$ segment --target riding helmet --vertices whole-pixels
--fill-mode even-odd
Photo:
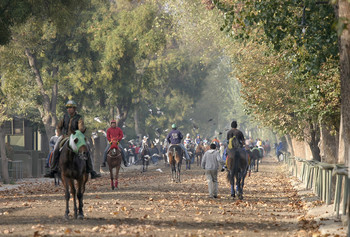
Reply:
[[[172,124],[172,128],[175,129],[176,128],[176,124]]]
[[[116,123],[116,120],[112,120],[111,119],[110,124],[115,123]]]
[[[72,100],[70,100],[66,103],[66,107],[71,107],[76,108],[77,106],[76,102]]]

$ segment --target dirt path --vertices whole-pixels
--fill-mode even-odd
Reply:
[[[264,158],[258,173],[253,173],[246,181],[244,201],[232,200],[229,194],[230,190],[225,178],[226,173],[219,173],[219,199],[208,199],[207,186],[202,170],[195,166],[193,170],[183,171],[182,184],[172,183],[169,178],[170,169],[163,166],[153,167],[146,173],[141,173],[137,170],[130,170],[121,173],[120,182],[120,188],[116,191],[111,190],[109,184],[109,175],[105,174],[102,178],[88,182],[84,202],[85,220],[63,219],[65,205],[63,187],[56,188],[50,183],[43,183],[23,186],[12,190],[0,192],[0,235],[7,234],[11,236],[60,236],[64,235],[81,236],[167,236],[171,235],[192,236],[296,236],[313,232],[318,229],[313,223],[298,217],[305,214],[302,201],[290,184],[290,180],[283,173],[282,167],[271,158]],[[164,172],[155,171],[160,167]]]

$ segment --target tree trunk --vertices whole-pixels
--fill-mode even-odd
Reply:
[[[321,124],[320,129],[320,141],[319,145],[320,151],[321,161],[327,163],[334,164],[338,163],[337,162],[338,144],[336,136],[330,134],[330,131],[327,129],[325,125]]]
[[[3,130],[4,122],[0,127],[0,144],[1,156],[2,160],[1,163],[2,167],[1,174],[4,185],[5,184],[9,183],[10,179],[9,181],[8,164],[8,159],[6,155],[5,140],[5,134]]]
[[[312,160],[321,161],[319,145],[320,137],[320,129],[318,125],[319,124],[312,124],[311,131],[311,142],[309,143],[313,158],[314,159]]]
[[[349,151],[350,133],[350,26],[349,22],[344,22],[346,27],[342,32],[340,39],[340,69],[341,91],[341,123],[340,127],[339,148],[338,163],[346,163],[348,166],[350,163]],[[338,4],[339,4],[339,21],[350,21],[350,2],[347,0],[340,0]]]
[[[287,135],[285,135],[286,142],[288,147],[288,150],[291,154],[291,156],[294,156],[295,153],[294,152],[292,141],[292,140],[289,134]]]
[[[135,107],[134,116],[134,120],[135,132],[137,136],[140,136],[141,132],[139,126],[138,110],[138,106]]]
[[[56,110],[58,91],[58,83],[56,78],[58,73],[58,67],[52,67],[52,78],[55,82],[52,88],[51,95],[51,100],[44,88],[44,84],[37,64],[35,55],[31,53],[28,48],[24,51],[28,59],[29,64],[35,76],[36,82],[39,88],[40,95],[42,96],[42,104],[38,105],[41,106],[39,110],[41,115],[42,121],[43,122],[48,139],[55,135],[55,129],[57,122]]]
[[[117,126],[122,127],[127,118],[129,110],[129,106],[125,105],[117,105],[117,112],[116,110],[117,114]]]

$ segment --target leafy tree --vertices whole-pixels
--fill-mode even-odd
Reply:
[[[319,71],[326,65],[336,67],[332,58],[337,58],[337,35],[333,28],[335,17],[333,9],[330,5],[318,5],[311,1],[247,1],[243,3],[234,1],[225,4],[220,1],[213,1],[219,9],[225,12],[225,23],[221,30],[227,30],[233,38],[246,40],[249,38],[258,43],[260,48],[263,41],[274,48],[275,53],[267,55],[270,59],[264,60],[266,65],[262,65],[258,70],[253,70],[255,79],[248,75],[240,76],[246,85],[244,90],[251,90],[252,92],[245,91],[246,98],[256,116],[266,121],[276,129],[286,134],[290,133],[298,137],[310,137],[309,143],[315,159],[319,159],[318,143],[319,137],[319,121],[324,120],[326,114],[330,115],[330,111],[339,111],[339,96],[335,93],[331,93],[334,107],[326,112],[317,111],[314,107],[322,107],[322,97],[318,85],[320,76],[325,74]],[[286,98],[279,102],[275,100],[271,104],[271,96],[281,88],[278,81],[288,83],[279,98]],[[339,121],[332,119],[333,124],[327,123],[335,129]],[[263,86],[268,85],[268,81],[277,85],[271,89]],[[251,96],[258,91],[262,92],[265,88],[265,93],[259,93],[252,101]],[[259,80],[259,88],[254,89],[253,82]],[[338,84],[337,79],[331,76],[330,79],[335,79],[331,84]],[[277,57],[282,63],[277,62],[273,57]],[[265,83],[260,80],[270,78]],[[272,52],[268,47],[265,52]],[[256,61],[254,65],[262,64]],[[269,96],[263,98],[264,94]],[[252,83],[246,80],[253,80]],[[263,59],[263,55],[259,60]]]

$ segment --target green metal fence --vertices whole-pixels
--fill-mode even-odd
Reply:
[[[333,199],[334,210],[336,214],[337,218],[339,218],[340,206],[342,203],[342,215],[346,215],[347,208],[349,204],[349,185],[350,185],[348,173],[348,168],[343,164],[330,164],[316,161],[312,160],[307,160],[297,157],[293,157],[288,153],[284,153],[283,162],[287,165],[289,170],[291,174],[299,178],[305,185],[305,189],[310,189],[323,201],[328,205],[330,205]],[[331,186],[335,184],[335,189]],[[335,183],[331,178],[335,179]]]

